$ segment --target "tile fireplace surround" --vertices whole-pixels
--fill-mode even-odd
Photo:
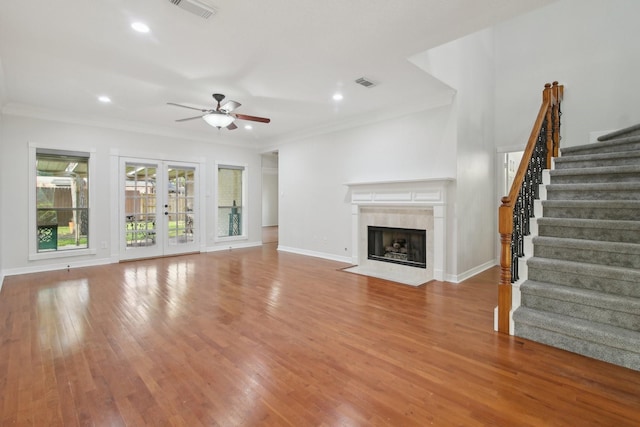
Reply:
[[[444,280],[446,249],[445,241],[446,223],[447,189],[454,180],[449,178],[358,183],[347,184],[351,193],[352,215],[352,262],[355,266],[344,270],[350,272],[385,279],[413,286],[417,286],[432,280]],[[426,230],[427,238],[427,269],[367,259],[367,226],[393,227]]]

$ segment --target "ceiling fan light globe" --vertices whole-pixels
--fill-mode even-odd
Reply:
[[[207,114],[202,117],[208,124],[214,127],[221,128],[226,127],[232,123],[235,119],[234,117],[228,114],[217,112],[214,112]]]

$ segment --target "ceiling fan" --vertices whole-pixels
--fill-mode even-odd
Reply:
[[[217,104],[216,109],[203,109],[170,102],[166,104],[200,111],[205,114],[197,116],[175,120],[180,122],[202,118],[210,125],[219,128],[225,127],[230,130],[236,129],[237,125],[233,122],[237,119],[242,120],[254,121],[264,123],[270,123],[270,119],[266,118],[241,114],[231,112],[242,105],[236,101],[228,100],[223,104],[220,103],[226,98],[223,94],[213,94],[212,97],[216,100]]]

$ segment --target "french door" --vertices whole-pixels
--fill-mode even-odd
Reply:
[[[133,158],[120,158],[120,228],[121,232],[120,245],[120,259],[130,259],[154,257],[199,251],[199,235],[198,164]]]

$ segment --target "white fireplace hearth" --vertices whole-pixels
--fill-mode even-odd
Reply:
[[[347,184],[351,192],[352,215],[352,261],[354,265],[344,271],[385,279],[417,287],[432,280],[444,280],[446,249],[445,241],[446,225],[447,191],[449,186],[454,180],[450,178],[434,179],[356,183]],[[368,258],[368,226],[399,228],[419,230],[426,230],[426,268],[391,263]]]

